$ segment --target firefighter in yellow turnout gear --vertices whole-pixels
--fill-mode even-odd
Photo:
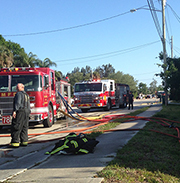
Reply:
[[[60,154],[76,154],[81,153],[86,154],[90,152],[91,153],[93,152],[94,148],[99,142],[100,141],[96,141],[98,140],[88,138],[85,134],[79,133],[81,134],[77,135],[75,133],[71,133],[65,137],[64,140],[59,140],[59,142],[55,144],[55,147],[49,152],[44,153],[52,155],[57,153]]]

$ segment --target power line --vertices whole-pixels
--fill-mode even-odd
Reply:
[[[22,36],[27,36],[36,35],[43,34],[52,33],[64,31],[78,28],[91,25],[94,24],[100,23],[105,21],[119,17],[128,13],[130,13],[130,11],[126,12],[116,15],[106,18],[92,22],[87,23],[83,24],[70,27],[59,29],[54,30],[46,31],[31,33],[18,34],[6,35],[2,35],[3,37],[7,37]]]
[[[74,58],[70,59],[66,59],[57,61],[52,61],[55,62],[67,62],[77,60],[82,60],[84,61],[81,62],[73,62],[76,63],[80,63],[85,62],[94,61],[107,58],[116,56],[118,55],[127,53],[133,51],[149,46],[156,43],[160,42],[160,40],[159,40],[157,41],[156,41],[149,43],[141,45],[134,47],[121,50],[111,52],[102,54],[89,56],[83,57]],[[84,59],[91,59],[92,60],[85,61],[84,60]],[[95,57],[100,57],[102,58],[97,58]],[[92,59],[90,58],[94,58],[96,59]],[[65,65],[67,64],[62,64]]]
[[[173,50],[179,54],[180,54],[180,49],[178,47],[174,46],[173,49]]]
[[[171,6],[167,3],[166,2],[167,6],[168,7],[169,7],[172,12],[173,13],[175,17],[178,21],[180,24],[180,17],[178,15]],[[180,48],[176,47],[176,49],[174,45],[173,47],[173,50],[179,54],[180,54],[180,52],[177,50]],[[171,43],[169,40],[169,45],[171,45]],[[169,22],[170,24],[170,21]],[[171,28],[171,27],[170,26],[170,28]],[[170,41],[170,38],[169,39]]]
[[[168,21],[168,23],[170,27],[170,32],[172,36],[172,34],[171,21],[170,20],[169,11],[167,7],[166,10],[168,19],[167,17]]]
[[[151,80],[152,82],[152,79],[157,80],[153,78],[149,78],[147,79],[137,79],[138,81],[139,82]]]
[[[155,7],[154,8],[154,4],[152,0],[150,0],[150,3],[149,0],[147,0],[150,11],[154,21],[155,25],[156,28],[160,38],[162,39],[162,34],[159,22],[157,16],[156,11],[154,11]]]
[[[135,74],[132,75],[142,75],[151,74],[157,72],[161,72],[159,71],[153,71],[151,72],[147,73]]]
[[[180,18],[170,5],[167,3],[167,6],[169,6],[174,15],[180,24]]]
[[[63,28],[54,30],[46,31],[37,32],[31,33],[13,34],[9,35],[1,35],[4,37],[8,37],[23,36],[29,36],[36,35],[45,34],[58,32],[65,31],[78,28],[91,25],[94,24],[100,23],[105,21],[109,21],[108,20],[116,18],[126,14],[130,13],[130,11],[129,11],[119,14],[106,18],[99,20],[83,24],[70,27]],[[148,5],[145,5],[143,6],[135,9],[141,9],[145,7],[146,6]]]

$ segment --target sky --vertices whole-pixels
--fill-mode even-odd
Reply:
[[[116,72],[120,71],[126,74],[132,75],[136,81],[147,84],[148,88],[153,79],[157,81],[157,85],[161,85],[161,78],[154,75],[161,72],[161,68],[156,64],[162,64],[158,57],[163,48],[160,36],[162,36],[162,12],[156,11],[160,34],[157,30],[148,5],[150,1],[142,0],[52,0],[0,0],[0,33],[5,39],[20,44],[28,55],[29,51],[37,55],[38,58],[42,60],[49,58],[58,65],[51,68],[61,72],[65,75],[72,72],[75,67],[84,68],[89,65],[93,70],[102,65],[111,64],[114,68]],[[180,38],[179,34],[180,26],[180,11],[179,0],[167,0],[165,13],[166,21],[166,46],[168,56],[171,56],[171,46],[170,41],[172,35],[173,37],[173,57],[180,57]],[[152,0],[156,9],[161,11],[161,3],[157,0]],[[133,14],[131,11],[132,9],[138,9]]]

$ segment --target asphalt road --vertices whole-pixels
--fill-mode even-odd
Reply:
[[[100,142],[95,149],[96,152],[85,155],[74,155],[70,156],[64,155],[55,155],[51,156],[43,154],[50,150],[54,147],[55,141],[43,143],[29,144],[28,147],[22,147],[15,149],[10,149],[5,146],[1,146],[0,153],[0,181],[2,182],[10,179],[10,182],[78,182],[101,182],[102,178],[93,178],[96,174],[96,172],[101,170],[106,164],[108,162],[114,158],[117,149],[123,147],[123,145],[127,143],[129,139],[137,133],[135,132],[114,132],[106,133],[98,137],[98,139]],[[156,103],[159,101],[156,99],[148,99],[144,100],[136,100],[134,104],[134,110],[141,108],[144,105],[152,105],[152,107],[142,115],[147,117],[152,115],[161,109],[161,105]],[[117,128],[141,128],[145,125],[145,121],[135,121],[130,123],[129,123],[118,126]],[[55,130],[60,125],[59,122],[50,129],[44,128],[38,125],[29,130],[29,134],[30,132],[36,133]],[[101,110],[93,110],[87,113],[81,113],[82,116],[87,116],[99,115],[105,112]],[[122,110],[116,109],[109,112],[114,112],[114,111],[118,114],[126,114],[130,112],[127,108]],[[0,144],[6,144],[10,142],[10,137],[0,137]],[[41,135],[37,137],[32,137],[39,140],[50,139],[52,136]],[[53,138],[62,137],[68,134],[57,134],[53,136]],[[5,134],[9,134],[9,130],[2,131]],[[67,129],[74,127],[65,126],[62,128]],[[68,120],[63,121],[69,124]],[[75,125],[74,128],[80,128]],[[119,138],[117,140],[117,134]]]
[[[76,126],[77,122],[77,120],[73,120],[69,118],[65,119],[67,120],[62,119],[57,121],[51,128],[44,128],[42,124],[36,125],[31,125],[29,128],[28,132],[29,134],[36,133],[43,133],[57,130],[61,129],[65,129],[68,127],[73,126],[71,125]],[[109,111],[105,111],[102,109],[93,109],[86,113],[82,113],[80,109],[74,108],[72,109],[76,111],[76,112],[85,117],[94,117],[107,114],[116,112],[119,113],[125,109],[119,108],[111,108],[113,109]],[[134,105],[135,109],[141,108],[142,107],[146,105],[150,105],[159,102],[159,99],[158,99],[152,98],[154,99],[149,99],[135,100]],[[0,137],[0,145],[5,145],[10,143],[11,139],[10,137]],[[10,135],[10,125],[8,128],[8,126],[4,128],[2,129],[4,130],[0,130],[0,135]],[[0,149],[1,151],[1,146]],[[40,138],[39,136],[38,138]],[[48,138],[50,138],[49,136]]]

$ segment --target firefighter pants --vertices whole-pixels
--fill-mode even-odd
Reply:
[[[12,141],[11,139],[11,144],[17,144],[18,147],[19,142],[23,144],[23,143],[27,143],[28,141],[28,135],[29,119],[29,110],[27,109],[21,109],[16,112],[16,118],[13,118],[12,120],[11,131],[11,135]]]
[[[129,102],[128,110],[129,109],[130,111],[130,106],[133,110],[133,102]]]

